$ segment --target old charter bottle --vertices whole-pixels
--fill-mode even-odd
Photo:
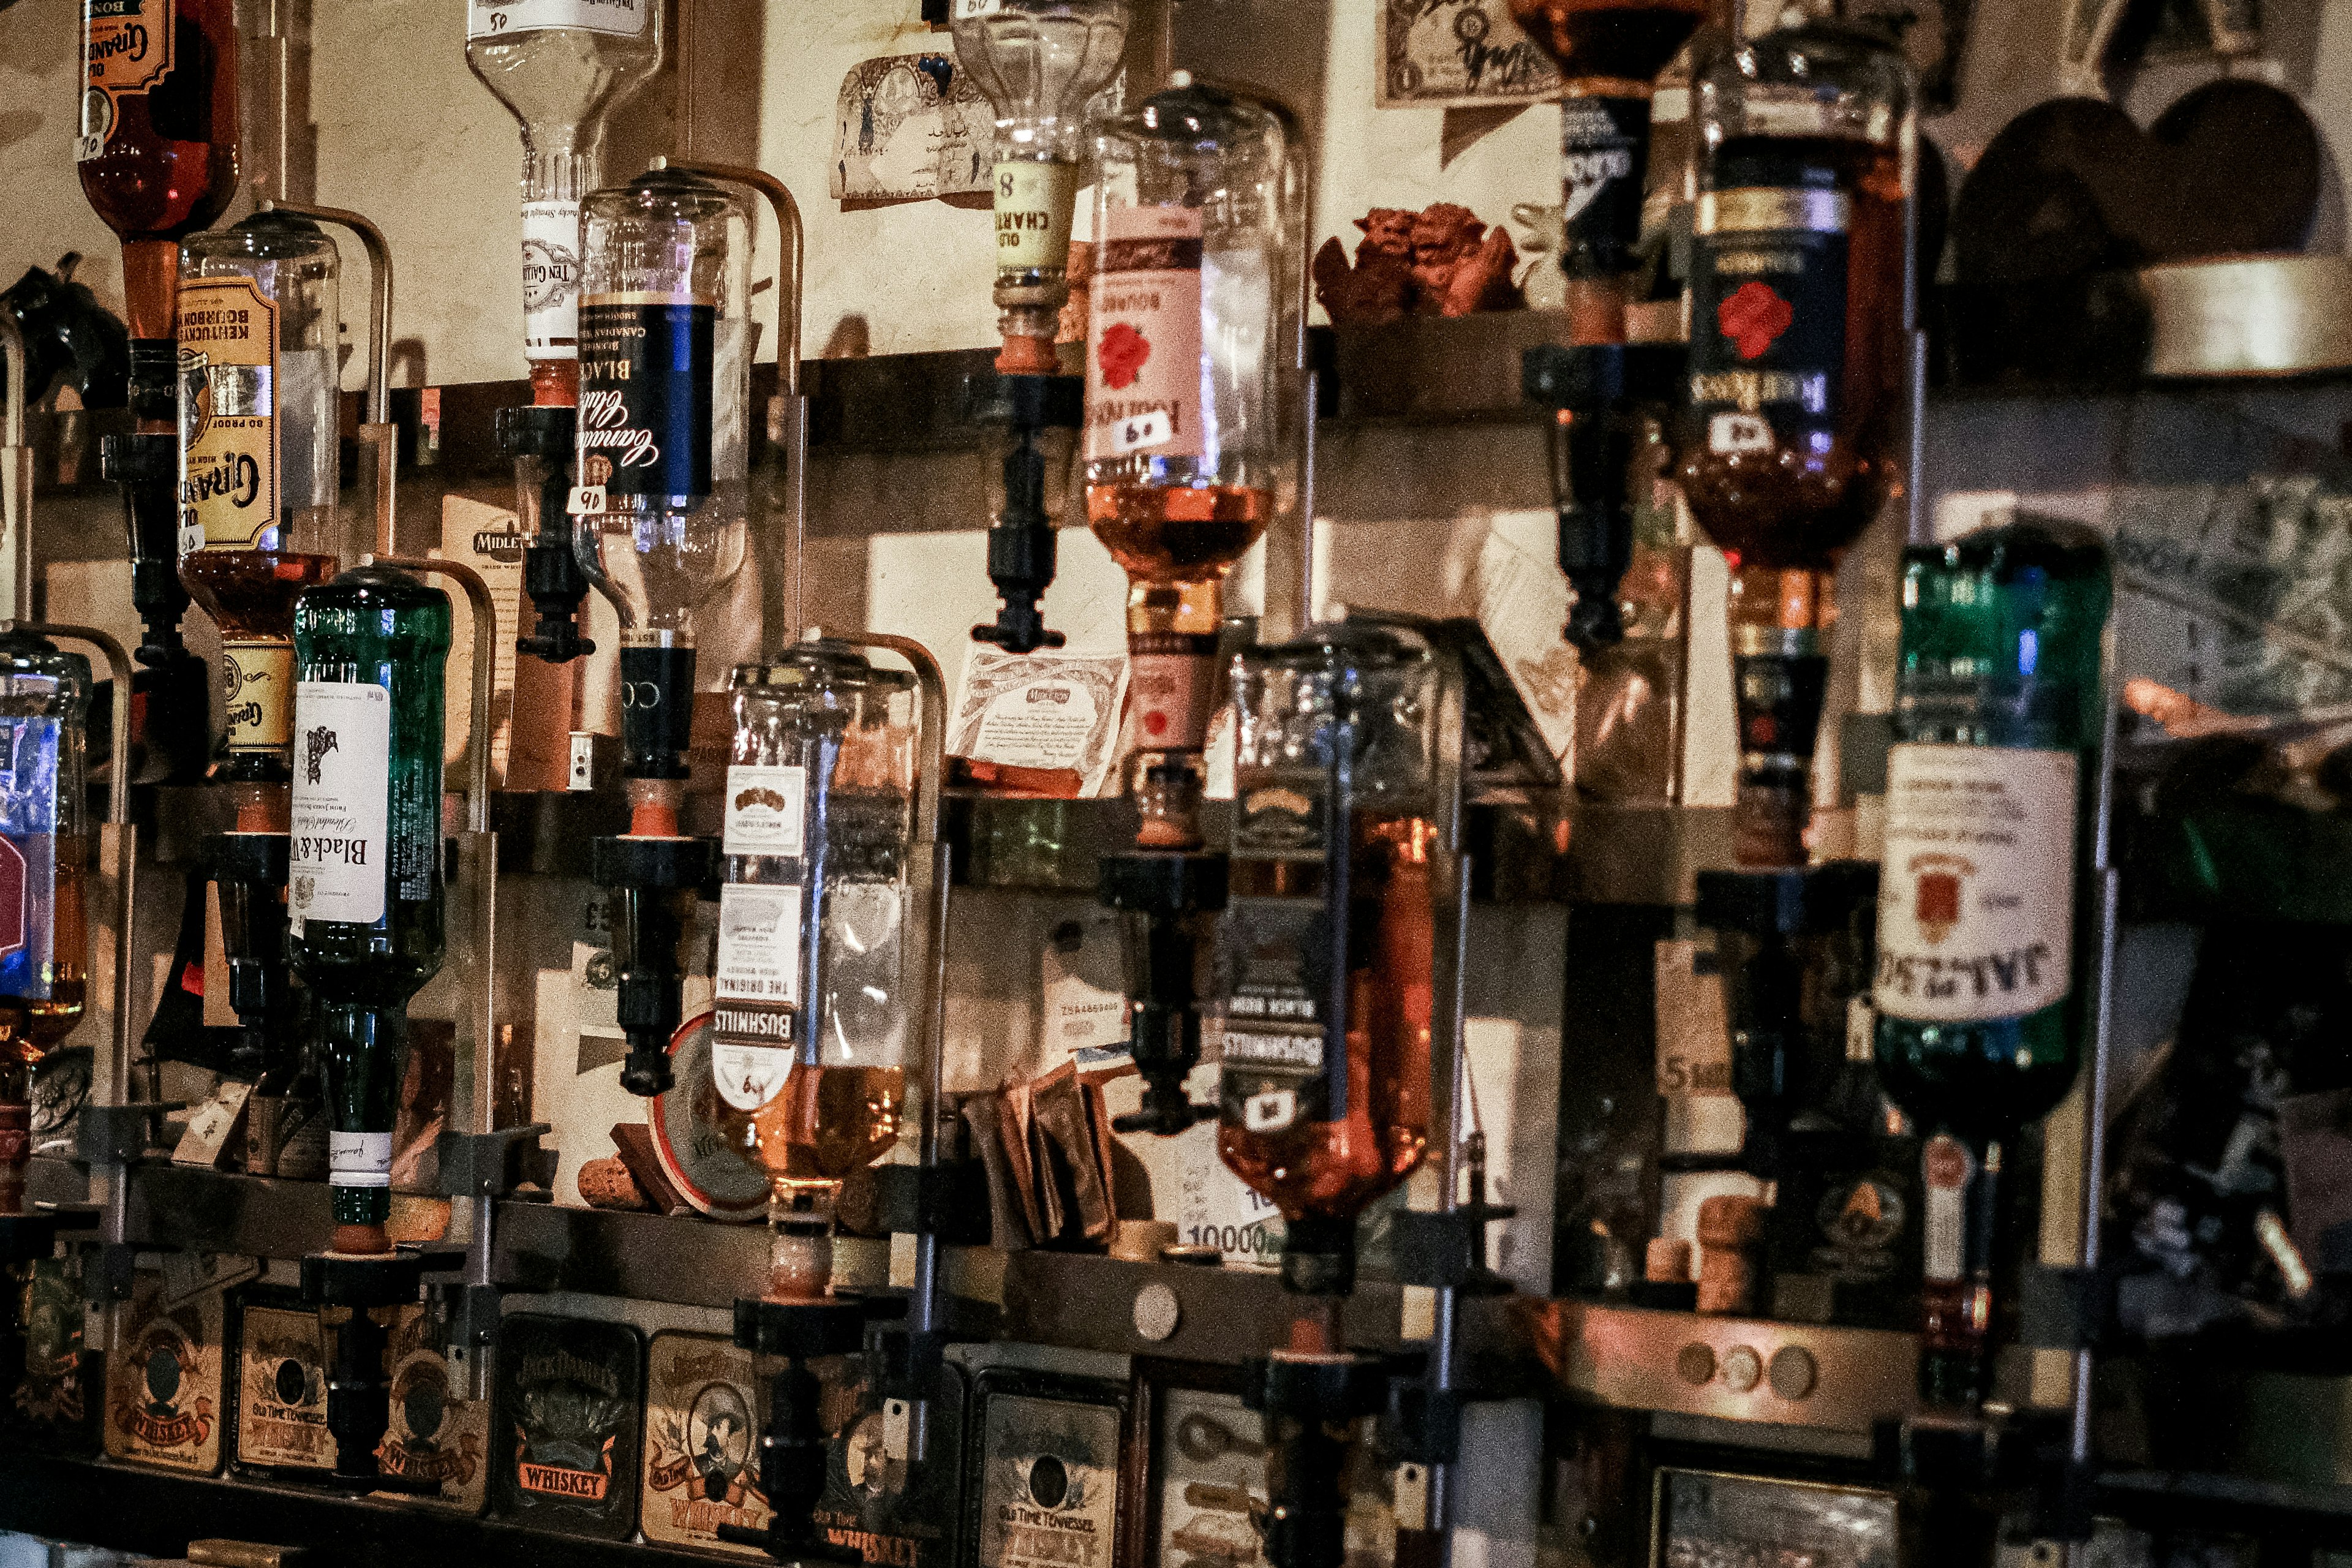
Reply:
[[[441,806],[444,736],[444,668],[452,634],[446,596],[398,570],[370,566],[346,570],[300,595],[294,610],[295,689],[289,905],[290,963],[313,994],[331,1123],[328,1148],[336,1252],[386,1253],[392,1143],[409,997],[438,970],[444,952]]]
[[[1989,1369],[1998,1182],[2007,1143],[2055,1106],[2073,1083],[2087,1017],[2077,932],[2082,930],[2104,711],[2103,634],[2112,597],[2108,556],[2098,536],[2075,525],[2024,521],[1907,552],[1878,923],[1876,1059],[1888,1094],[1927,1131],[1923,1394],[1943,1404],[1981,1398]]]

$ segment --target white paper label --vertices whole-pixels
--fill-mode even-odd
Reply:
[[[794,1052],[791,1047],[749,1044],[714,1039],[711,1044],[711,1071],[715,1087],[721,1100],[730,1106],[748,1112],[759,1110],[781,1093],[793,1065]]]
[[[1712,454],[1737,455],[1774,450],[1776,444],[1771,426],[1760,416],[1738,413],[1717,413],[1711,416],[1708,426],[1708,446]]]
[[[1108,431],[1108,442],[1114,455],[1123,455],[1133,451],[1166,445],[1174,438],[1173,421],[1166,412],[1151,412],[1124,420]]]
[[[798,858],[803,852],[803,829],[806,791],[805,767],[734,765],[728,769],[723,847],[725,855]]]
[[[1905,742],[1890,751],[1874,1001],[1882,1014],[1919,1022],[1969,1022],[2030,1015],[2063,1000],[2070,990],[2078,759],[2072,752]]]
[[[299,935],[307,920],[373,924],[385,915],[388,845],[390,692],[373,683],[300,681],[296,688],[289,900],[290,924]]]
[[[956,0],[953,20],[966,20],[997,14],[1003,7],[1003,0]]]
[[[575,201],[527,202],[522,208],[521,267],[524,296],[526,355],[532,360],[576,358],[581,272],[580,205]]]
[[[1966,1208],[1969,1189],[1976,1175],[1976,1161],[1967,1146],[1949,1135],[1939,1135],[1928,1141],[1922,1153],[1925,1195],[1923,1277],[1930,1282],[1951,1283],[1962,1279],[1965,1266]]]
[[[1069,922],[1047,945],[1042,963],[1045,1067],[1050,1069],[1069,1059],[1083,1072],[1124,1067],[1129,1060],[1130,1005],[1122,989],[1118,917],[1108,913]]]
[[[641,37],[646,29],[652,0],[468,0],[467,37],[473,39],[541,29],[569,28],[622,37]]]
[[[1177,1215],[1181,1245],[1217,1247],[1227,1264],[1270,1266],[1278,1260],[1284,1229],[1279,1213],[1271,1202],[1244,1184],[1216,1154],[1217,1127],[1212,1122],[1199,1125],[1180,1136],[1180,1180]]]
[[[330,1131],[328,1137],[330,1183],[331,1186],[389,1188],[393,1158],[393,1136],[389,1131],[354,1132]]]
[[[793,1003],[799,1001],[800,918],[803,895],[799,887],[730,883],[721,889],[714,993],[719,1000]]]

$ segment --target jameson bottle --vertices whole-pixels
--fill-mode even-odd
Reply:
[[[2074,525],[2028,521],[1907,552],[1878,923],[1876,1059],[1886,1091],[1929,1135],[1923,1152],[1925,1269],[1923,1395],[1944,1405],[1981,1399],[1989,1373],[1998,1183],[2005,1146],[2069,1091],[2087,1017],[2076,934],[2083,927],[2104,709],[2103,635],[2111,603],[2110,564],[2098,536]]]
[[[274,210],[189,239],[183,248],[178,313],[181,432],[179,573],[191,596],[220,626],[223,647],[216,689],[225,706],[227,758],[220,776],[238,786],[239,829],[285,832],[293,655],[291,626],[296,595],[332,574],[337,468],[337,248],[310,220]]]
[[[215,219],[235,195],[238,174],[235,0],[80,0],[83,86],[75,153],[83,190],[94,211],[122,241],[126,312],[130,331],[132,413],[142,429],[169,431],[174,406],[174,295],[180,274],[176,241]]]
[[[1743,866],[1803,865],[1812,759],[1827,681],[1825,636],[1835,614],[1830,587],[1839,558],[1898,489],[1913,311],[1909,234],[1916,144],[1915,88],[1907,63],[1881,39],[1829,19],[1811,19],[1712,57],[1694,76],[1694,111],[1702,147],[1692,265],[1687,400],[1675,436],[1675,475],[1694,517],[1734,570],[1730,616],[1742,759],[1734,849]]]
[[[328,1144],[335,1252],[385,1253],[393,1135],[408,998],[439,969],[444,949],[441,813],[445,665],[451,637],[451,613],[446,595],[397,571],[370,566],[341,572],[331,582],[304,591],[293,609],[295,685],[289,901],[290,963],[313,995],[331,1121]]]

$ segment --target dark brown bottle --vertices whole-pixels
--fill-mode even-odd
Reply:
[[[131,341],[132,407],[145,428],[169,429],[173,417],[173,342],[180,237],[212,223],[234,197],[238,177],[236,51],[233,0],[81,0],[82,93],[76,153],[82,186],[93,210],[122,240],[126,310]]]

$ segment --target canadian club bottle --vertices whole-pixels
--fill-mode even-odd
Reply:
[[[2000,1172],[2017,1132],[2052,1110],[2071,1087],[2088,1015],[2076,934],[2083,925],[2104,708],[2103,636],[2112,597],[2108,557],[2097,535],[2072,525],[2028,521],[1907,552],[1878,921],[1876,1058],[1886,1092],[1930,1134],[1923,1152],[1925,1275],[1923,1394],[1942,1404],[1981,1398],[1988,1370]]]
[[[1825,19],[1807,21],[1712,58],[1695,75],[1695,111],[1702,147],[1692,271],[1688,391],[1676,436],[1676,477],[1695,519],[1733,566],[1731,626],[1742,760],[1734,851],[1745,866],[1802,865],[1814,750],[1826,683],[1825,633],[1835,615],[1830,583],[1840,556],[1898,489],[1912,321],[1909,218],[1916,132],[1912,73],[1899,54],[1877,37]]]
[[[238,180],[236,58],[233,0],[80,0],[83,81],[76,153],[83,190],[94,211],[122,241],[126,311],[130,330],[132,413],[145,430],[170,430],[175,404],[174,297],[179,276],[178,239],[210,224],[231,201]]]
[[[445,669],[452,616],[446,595],[397,571],[365,566],[303,592],[294,608],[295,686],[289,908],[290,963],[313,994],[331,1120],[329,1140],[334,1251],[385,1253],[393,1135],[408,998],[439,969],[444,949],[441,813]]]
[[[1510,0],[1511,15],[1535,43],[1554,59],[1567,82],[1562,103],[1564,245],[1561,262],[1570,282],[1570,332],[1578,342],[1612,342],[1624,340],[1624,276],[1633,269],[1640,233],[1649,149],[1654,80],[1685,44],[1707,13],[1706,0]]]
[[[1284,464],[1277,370],[1296,332],[1302,233],[1298,185],[1282,116],[1262,102],[1199,85],[1178,71],[1170,88],[1108,123],[1100,135],[1084,435],[1087,515],[1094,532],[1129,575],[1128,626],[1136,744],[1129,784],[1142,817],[1138,844],[1149,849],[1185,849],[1200,844],[1197,811],[1207,725],[1222,694],[1214,661],[1224,576],[1265,531]],[[1211,257],[1218,287],[1203,288]]]

